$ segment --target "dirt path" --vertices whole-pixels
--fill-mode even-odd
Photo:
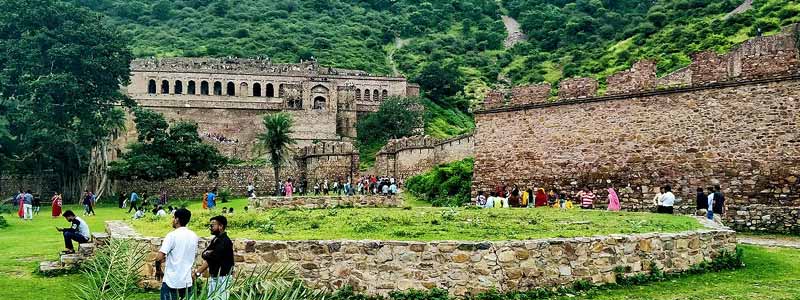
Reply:
[[[743,244],[756,245],[760,246],[775,247],[779,247],[800,249],[800,239],[788,237],[787,238],[781,237],[763,236],[765,237],[755,236],[749,236],[741,236],[737,238],[739,244]]]
[[[520,28],[520,24],[516,20],[509,16],[502,16],[502,20],[506,28],[507,36],[504,42],[504,48],[510,48],[519,42],[527,39],[527,37]]]
[[[748,10],[753,7],[752,6],[753,0],[744,0],[744,2],[735,9],[727,14],[724,18],[726,19],[732,16],[737,14],[742,13]]]

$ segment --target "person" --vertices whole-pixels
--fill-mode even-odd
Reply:
[[[324,195],[328,195],[329,188],[328,184],[328,180],[326,178],[323,182],[322,189],[322,191]]]
[[[204,209],[208,209],[207,201],[208,197],[208,192],[207,192],[205,193],[204,193],[203,197],[201,201],[202,201],[202,208]]]
[[[383,196],[387,196],[389,192],[389,186],[385,184],[382,184],[381,187],[381,192]]]
[[[548,205],[547,204],[547,196],[544,189],[543,188],[539,188],[536,193],[535,200],[535,207],[539,207]]]
[[[209,229],[213,237],[206,248],[201,255],[203,262],[197,269],[194,274],[195,277],[200,277],[207,269],[209,273],[208,290],[209,299],[227,300],[229,297],[229,289],[231,285],[231,278],[235,264],[234,259],[234,254],[233,243],[226,233],[227,221],[226,216],[215,216],[210,219]]]
[[[38,215],[40,211],[41,207],[41,200],[37,193],[33,198],[33,213],[36,215]]]
[[[486,198],[483,191],[478,191],[477,195],[475,199],[474,205],[480,207],[484,207],[486,200]]]
[[[708,187],[708,196],[706,196],[706,215],[707,219],[712,220],[714,220],[714,213],[713,209],[714,199],[714,188],[712,187]]]
[[[223,207],[221,212],[223,215],[228,213],[228,209],[227,207]]]
[[[668,185],[664,186],[664,193],[662,196],[661,201],[662,209],[662,213],[667,214],[673,214],[674,212],[673,206],[675,201],[675,197],[673,193],[671,191],[671,185]]]
[[[246,188],[247,192],[247,196],[253,198],[254,196],[254,192],[255,188],[253,183],[251,182]]]
[[[548,192],[547,199],[547,205],[550,206],[555,207],[555,206],[558,201],[559,196],[558,195],[553,188]]]
[[[144,217],[145,215],[144,211],[142,207],[138,207],[136,211],[133,216],[133,219],[140,219]]]
[[[20,219],[24,219],[25,214],[24,203],[24,191],[20,190],[15,199],[15,205],[18,205],[18,215]]]
[[[566,192],[562,192],[561,194],[560,192],[559,205],[559,206],[561,210],[566,210],[567,206],[567,196]]]
[[[614,187],[609,187],[608,190],[608,194],[609,204],[607,208],[608,211],[620,211],[621,208],[618,196],[616,192],[613,188]]]
[[[124,209],[126,206],[126,198],[124,193],[120,193],[118,199],[118,207]]]
[[[208,209],[213,209],[215,206],[215,202],[217,189],[215,188],[213,188],[207,195],[207,205]]]
[[[228,214],[229,215],[233,215],[234,213],[234,209],[232,206],[230,209],[229,207]]]
[[[495,207],[495,203],[496,197],[495,198],[496,192],[492,192],[488,198],[487,199],[483,207],[486,208],[493,208]]]
[[[396,183],[390,183],[389,189],[391,194],[394,195],[398,193],[398,188]]]
[[[248,206],[244,206],[244,208],[243,208],[245,213],[249,212],[248,211]]]
[[[293,191],[293,187],[292,180],[290,177],[286,182],[284,186],[285,196],[288,197],[292,197]]]
[[[714,201],[713,206],[711,206],[713,213],[719,215],[721,219],[723,217],[725,212],[726,212],[725,202],[725,198],[720,186],[721,185],[715,185],[714,188]]]
[[[52,212],[51,214],[53,218],[57,218],[61,216],[63,203],[61,195],[57,192],[56,191],[51,199],[51,204]]]
[[[23,198],[23,209],[24,207],[23,215],[23,219],[26,220],[32,220],[33,218],[33,197],[31,193],[31,190],[28,190],[24,193]]]
[[[661,213],[663,212],[662,199],[663,197],[664,189],[663,187],[659,187],[659,190],[653,199],[654,205],[656,205],[656,211],[657,213]]]
[[[71,224],[69,228],[57,228],[58,231],[63,233],[66,251],[61,252],[64,254],[71,254],[76,253],[71,241],[75,241],[79,243],[87,243],[90,238],[90,232],[88,224],[82,219],[76,216],[71,210],[68,210],[63,213],[63,217]]]
[[[84,198],[82,203],[84,208],[84,215],[95,215],[93,208],[92,198],[93,198],[91,193],[87,190],[85,190]]]
[[[314,189],[314,195],[316,196],[320,195],[320,186],[318,182],[315,182]]]
[[[188,300],[191,293],[192,282],[192,268],[196,255],[199,238],[195,233],[186,227],[191,218],[191,212],[185,208],[181,208],[176,211],[172,221],[172,226],[174,230],[167,234],[163,241],[156,258],[156,270],[160,270],[160,263],[166,262],[160,293],[160,300]]]
[[[162,189],[160,194],[159,201],[159,205],[166,205],[168,200],[168,196],[166,190],[164,190]]]
[[[166,211],[164,210],[163,206],[159,205],[157,209],[156,216],[159,217],[163,217],[167,215]]]
[[[596,197],[596,196],[591,190],[588,186],[584,186],[583,190],[579,192],[577,196],[580,201],[581,207],[583,209],[593,209],[593,202]]]
[[[139,196],[136,192],[132,192],[131,191],[129,204],[130,204],[128,212],[129,213],[133,210],[138,210],[138,204]]]
[[[699,187],[696,190],[696,209],[697,211],[706,210],[709,208],[709,204],[708,197],[704,192],[703,188]],[[712,193],[711,189],[709,192]]]

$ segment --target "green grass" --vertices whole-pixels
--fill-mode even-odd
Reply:
[[[347,239],[408,240],[428,241],[439,240],[471,240],[475,241],[589,236],[616,233],[675,232],[699,228],[699,224],[691,217],[661,215],[646,213],[615,213],[603,211],[583,211],[576,209],[565,211],[549,208],[525,209],[498,209],[488,210],[421,207],[406,208],[346,208],[313,210],[303,209],[294,210],[276,209],[265,212],[244,213],[238,208],[244,206],[244,200],[235,200],[227,205],[236,207],[237,214],[228,217],[231,237],[243,237],[260,240],[314,240]],[[142,219],[130,222],[137,231],[147,236],[163,236],[170,231],[169,220]],[[189,208],[196,213],[189,227],[202,235],[207,235],[206,223],[212,214],[206,211],[200,212],[199,204],[195,203]],[[265,224],[272,224],[274,232],[259,230]]]

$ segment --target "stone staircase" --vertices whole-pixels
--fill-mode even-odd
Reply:
[[[58,261],[46,261],[40,262],[39,269],[38,269],[41,274],[58,274],[77,270],[84,261],[93,255],[98,244],[101,244],[107,240],[109,236],[105,233],[93,233],[91,242],[79,244],[76,253],[72,254],[62,254]]]

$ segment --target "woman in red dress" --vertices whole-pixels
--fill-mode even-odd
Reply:
[[[18,215],[21,218],[25,217],[24,216],[24,194],[21,190],[20,192],[15,200],[19,206]]]
[[[53,218],[57,218],[61,216],[62,206],[62,198],[60,194],[56,192],[52,198],[51,197],[52,203],[52,216]]]
[[[537,192],[536,196],[535,197],[535,207],[547,206],[547,196],[543,188],[540,188]]]

